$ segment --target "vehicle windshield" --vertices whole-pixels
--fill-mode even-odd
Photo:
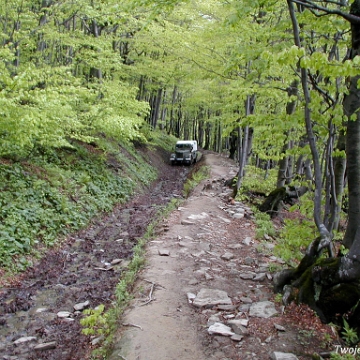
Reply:
[[[192,145],[190,144],[177,144],[176,147],[176,149],[185,150],[189,149],[190,150],[192,149]]]

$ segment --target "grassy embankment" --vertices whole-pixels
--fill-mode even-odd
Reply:
[[[55,245],[69,233],[85,227],[94,216],[111,210],[115,204],[125,202],[132,194],[153,181],[157,176],[157,171],[149,162],[148,158],[131,143],[119,144],[109,139],[100,139],[95,146],[82,143],[72,143],[73,148],[55,149],[37,149],[28,158],[18,161],[0,158],[0,268],[4,271],[20,271],[31,265],[34,258],[41,256],[48,247]],[[158,133],[151,133],[151,140],[146,146],[158,146],[170,151],[175,139]]]

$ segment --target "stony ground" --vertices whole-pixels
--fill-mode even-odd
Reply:
[[[224,186],[224,181],[234,176],[236,168],[232,162],[216,154],[205,154],[205,161],[211,170],[209,179],[202,182],[193,193],[161,226],[162,234],[149,244],[147,265],[140,275],[135,294],[136,298],[123,319],[123,327],[118,334],[115,348],[109,360],[123,359],[134,360],[246,359],[311,359],[315,352],[327,357],[337,339],[331,328],[322,325],[309,309],[293,305],[286,309],[273,299],[271,267],[283,262],[272,255],[273,244],[270,239],[264,241],[255,239],[255,231],[251,210],[242,204],[228,199],[231,191]]]
[[[272,255],[273,240],[256,240],[251,211],[242,204],[229,201],[229,190],[224,185],[224,180],[232,177],[236,171],[235,163],[216,154],[205,153],[204,160],[210,168],[210,178],[202,182],[187,200],[164,221],[157,230],[158,236],[148,244],[146,265],[139,275],[134,294],[134,299],[121,322],[109,360],[234,359],[266,359],[285,353],[288,359],[312,359],[311,354],[333,350],[337,340],[330,327],[323,326],[307,308],[293,305],[285,309],[275,299],[271,284],[273,264],[282,263]],[[160,180],[144,194],[136,196],[132,201],[93,223],[89,228],[68,238],[61,247],[48,253],[46,257],[22,276],[3,283],[0,293],[0,359],[9,360],[41,359],[64,360],[89,359],[92,338],[82,335],[79,322],[84,307],[111,304],[115,287],[132,254],[131,250],[160,205],[174,197],[181,197],[183,183],[190,168],[171,167],[164,162],[166,155],[160,156],[154,153],[152,159],[160,169]]]

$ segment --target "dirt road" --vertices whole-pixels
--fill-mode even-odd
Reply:
[[[230,179],[236,172],[235,164],[228,159],[215,154],[206,154],[205,161],[210,168],[210,178],[202,182],[193,193],[164,223],[163,234],[149,244],[147,265],[140,275],[135,294],[136,298],[123,319],[123,326],[118,333],[115,350],[109,360],[182,360],[221,359],[262,360],[277,356],[284,356],[288,359],[309,359],[314,351],[326,350],[326,344],[321,342],[321,333],[308,333],[306,338],[302,334],[301,322],[283,313],[283,308],[275,302],[271,287],[271,277],[269,265],[278,261],[272,254],[273,245],[269,242],[261,245],[254,237],[254,225],[251,219],[251,210],[239,203],[228,203],[230,190],[224,187],[224,179]],[[308,312],[298,315],[306,320]]]
[[[233,177],[237,170],[234,162],[217,154],[205,153],[205,164],[210,167],[210,178],[199,184],[190,197],[157,228],[159,236],[147,245],[147,264],[139,275],[134,294],[134,299],[127,310],[116,335],[112,353],[107,360],[190,360],[215,359],[248,360],[281,359],[281,354],[286,354],[286,359],[311,359],[312,352],[329,350],[329,337],[323,336],[324,328],[306,308],[289,307],[286,311],[274,301],[269,266],[280,262],[272,253],[273,243],[255,240],[255,230],[250,209],[242,204],[228,201],[230,190],[224,186],[224,180]],[[170,167],[164,163],[159,182],[148,193],[134,198],[129,204],[119,207],[84,231],[71,237],[61,248],[48,254],[38,265],[0,290],[0,360],[77,360],[89,358],[91,339],[81,333],[79,322],[81,311],[74,311],[74,306],[86,303],[93,308],[99,304],[111,305],[113,298],[114,290],[127,259],[131,257],[131,249],[153,216],[157,204],[164,203],[171,197],[180,195],[188,167]],[[49,344],[45,350],[35,348],[42,344]]]

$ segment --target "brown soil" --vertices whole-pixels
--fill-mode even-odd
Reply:
[[[144,360],[231,359],[267,359],[272,351],[293,352],[300,359],[311,359],[311,353],[333,350],[333,344],[337,339],[331,328],[320,323],[308,308],[293,305],[284,310],[278,302],[277,306],[281,315],[268,319],[250,318],[247,334],[241,342],[236,342],[227,337],[207,334],[208,317],[215,312],[224,320],[233,315],[247,317],[246,312],[196,308],[188,302],[186,294],[191,292],[196,294],[201,288],[221,289],[227,292],[235,305],[242,305],[242,298],[248,298],[252,301],[275,300],[269,278],[260,283],[234,276],[234,268],[239,269],[247,258],[254,258],[254,270],[264,263],[271,263],[271,254],[258,251],[259,240],[255,240],[254,224],[249,213],[242,219],[231,219],[224,209],[230,207],[228,195],[230,191],[223,186],[224,180],[233,176],[236,170],[235,164],[228,159],[212,153],[205,153],[205,162],[211,168],[210,178],[202,182],[187,200],[164,221],[157,230],[158,236],[148,244],[146,265],[139,275],[134,294],[134,300],[126,312],[115,337],[114,348],[108,359]],[[0,289],[0,357],[6,360],[81,360],[88,359],[92,350],[91,337],[82,334],[80,323],[81,313],[75,314],[73,308],[74,304],[89,301],[91,309],[102,303],[108,308],[114,299],[115,287],[132,254],[132,248],[157,211],[157,205],[164,204],[174,196],[181,197],[183,184],[190,168],[180,166],[172,167],[166,163],[167,154],[154,153],[149,155],[153,164],[159,168],[159,180],[144,193],[135,197],[128,204],[117,207],[112,213],[94,221],[89,228],[68,238],[61,248],[51,251],[35,266]],[[200,215],[206,213],[205,217],[190,225],[182,225],[182,221],[192,215]],[[33,350],[35,344],[53,342],[57,345],[49,350]],[[218,256],[227,251],[233,252],[235,260],[229,263]],[[243,246],[234,249],[233,244],[241,244],[245,237],[253,238],[251,246]],[[61,319],[56,314],[60,311],[68,311],[73,313],[72,319]],[[35,337],[22,344],[14,345],[14,341],[28,337]],[[193,246],[184,247],[179,242],[192,239]],[[284,326],[285,332],[275,330],[274,323]],[[108,264],[118,259],[122,260],[110,268]],[[170,256],[159,256],[162,250],[169,252]]]

